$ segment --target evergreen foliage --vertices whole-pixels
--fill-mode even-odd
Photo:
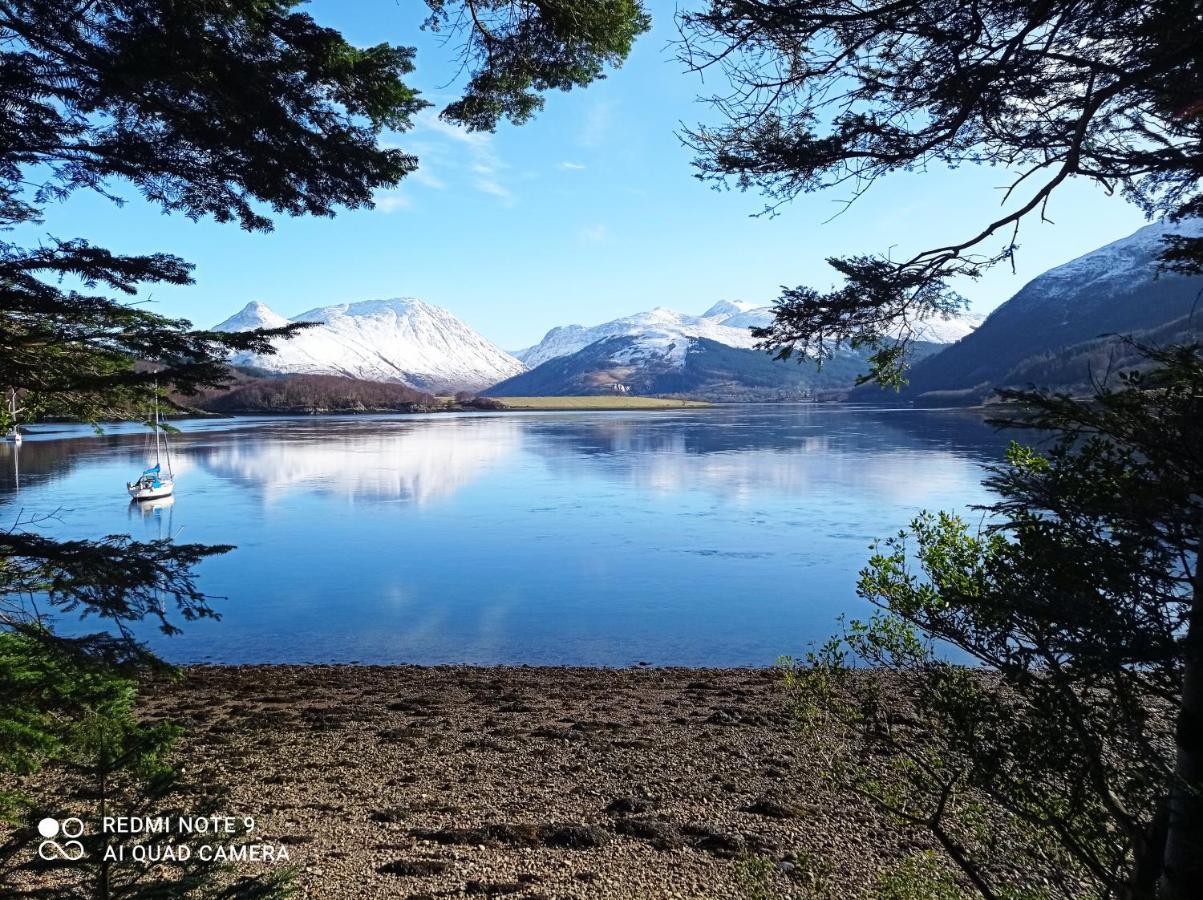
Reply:
[[[893,173],[980,164],[1006,169],[1010,180],[999,215],[965,237],[897,261],[886,252],[830,259],[845,283],[827,292],[804,286],[784,290],[774,325],[757,332],[764,346],[784,358],[797,353],[828,359],[841,344],[875,348],[873,378],[899,385],[905,358],[898,346],[912,339],[915,322],[956,312],[965,302],[947,283],[954,276],[973,278],[1016,255],[1021,223],[1044,214],[1050,199],[1069,179],[1086,179],[1129,198],[1150,215],[1178,219],[1203,215],[1203,106],[1203,37],[1197,4],[1186,0],[1140,0],[1018,3],[1002,0],[711,0],[699,11],[682,13],[682,57],[692,69],[724,71],[732,88],[712,99],[723,121],[688,132],[701,178],[765,191],[772,209],[803,193],[839,187],[853,200],[879,179]],[[1166,266],[1187,274],[1203,268],[1203,238],[1172,238],[1163,257]]]
[[[909,528],[880,546],[861,576],[859,593],[883,610],[868,622],[856,621],[789,675],[806,722],[832,724],[848,736],[852,750],[829,763],[845,784],[908,823],[926,827],[983,897],[1005,897],[1041,884],[1048,897],[1189,898],[1203,894],[1203,581],[1199,561],[1203,522],[1203,356],[1199,348],[1144,349],[1156,368],[1124,376],[1120,389],[1103,389],[1088,400],[1036,393],[1011,394],[1027,411],[1007,424],[1037,429],[1053,438],[1043,452],[1016,444],[986,482],[1002,499],[988,508],[983,531],[952,514],[922,515]],[[895,680],[866,676],[854,660],[882,666]]]

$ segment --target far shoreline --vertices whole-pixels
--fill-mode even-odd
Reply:
[[[229,421],[241,418],[311,418],[404,415],[409,416],[428,416],[474,414],[480,415],[539,412],[642,412],[719,409],[735,407],[777,408],[792,406],[804,406],[829,409],[836,408],[885,412],[957,413],[979,418],[998,415],[1003,407],[993,404],[966,406],[918,406],[911,404],[885,404],[821,398],[750,401],[710,401],[647,397],[633,397],[617,400],[607,397],[581,396],[577,397],[516,398],[489,398],[485,399],[534,401],[524,405],[500,405],[492,407],[453,404],[448,406],[411,408],[396,407],[341,409],[308,408],[268,409],[242,409],[217,412],[198,409],[161,416],[163,422],[194,421]],[[103,432],[105,426],[146,424],[135,418],[103,420],[95,423],[50,417],[21,425],[25,437],[38,436],[37,426],[63,425],[97,427]]]

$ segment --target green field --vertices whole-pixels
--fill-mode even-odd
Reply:
[[[548,396],[546,397],[501,397],[493,398],[512,409],[549,410],[577,410],[670,409],[708,407],[708,402],[633,396]]]

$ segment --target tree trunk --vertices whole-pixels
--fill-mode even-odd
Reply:
[[[1203,897],[1203,517],[1200,518],[1193,584],[1193,595],[1184,647],[1184,670],[1182,700],[1176,730],[1176,770],[1170,796],[1170,812],[1163,873],[1158,896],[1166,900],[1196,900]]]
[[[1135,842],[1133,847],[1134,861],[1133,871],[1129,884],[1117,895],[1124,900],[1154,900],[1157,896],[1158,888],[1164,867],[1169,811],[1168,807],[1169,801],[1168,795],[1160,803],[1141,840]]]

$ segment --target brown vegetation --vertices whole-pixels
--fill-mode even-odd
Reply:
[[[460,392],[453,400],[414,389],[404,384],[368,381],[346,377],[327,375],[260,376],[245,370],[232,369],[228,388],[210,390],[193,397],[175,396],[171,398],[181,407],[225,414],[269,413],[296,414],[375,412],[422,412],[469,409],[501,409],[501,404],[486,398],[480,398],[469,392]]]

